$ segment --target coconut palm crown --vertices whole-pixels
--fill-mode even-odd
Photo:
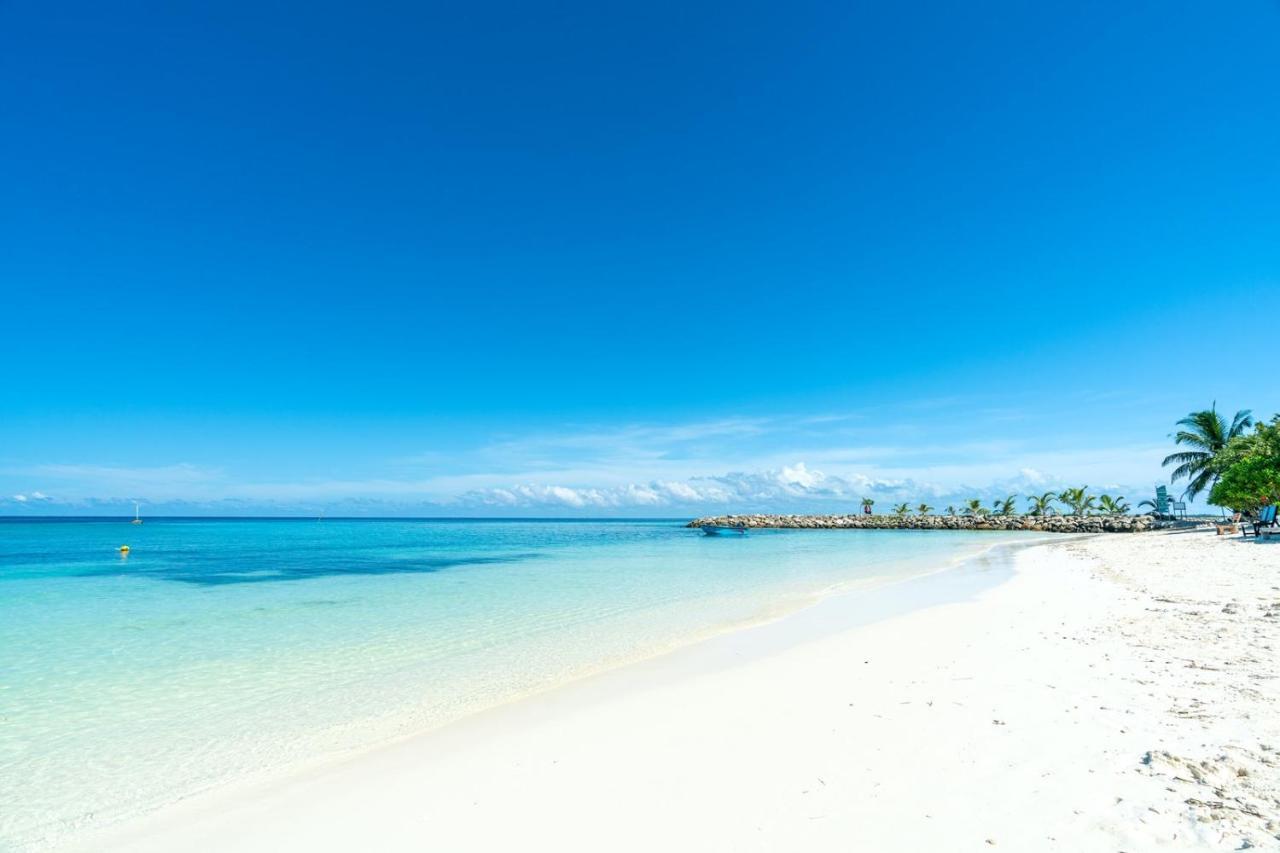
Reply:
[[[1071,508],[1073,515],[1080,516],[1086,515],[1095,507],[1096,497],[1087,494],[1087,486],[1082,487],[1063,489],[1058,496],[1059,501]]]
[[[1109,495],[1104,494],[1098,500],[1100,510],[1105,514],[1114,515],[1122,515],[1127,513],[1130,509],[1129,505],[1125,503],[1123,496],[1113,498]]]
[[[1217,412],[1215,403],[1210,409],[1194,412],[1176,423],[1182,428],[1174,436],[1175,443],[1195,449],[1172,453],[1163,460],[1162,466],[1176,465],[1170,480],[1175,482],[1186,477],[1188,483],[1183,496],[1192,501],[1200,493],[1210,489],[1217,481],[1219,473],[1214,464],[1216,458],[1230,440],[1243,434],[1253,423],[1250,409],[1236,412],[1229,426]]]
[[[1038,496],[1032,495],[1027,498],[1029,505],[1028,515],[1037,516],[1046,516],[1052,513],[1052,504],[1058,499],[1058,495],[1051,491]]]

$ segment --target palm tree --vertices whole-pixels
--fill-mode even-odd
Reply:
[[[916,510],[920,516],[927,516],[934,508],[924,503],[920,503],[916,508]]]
[[[946,509],[946,514],[949,516],[955,516],[957,513],[956,509],[953,505],[949,505]]]
[[[1094,506],[1096,498],[1087,494],[1087,486],[1077,488],[1070,488],[1062,490],[1057,497],[1060,501],[1072,509],[1072,513],[1077,516],[1087,515]]]
[[[1130,507],[1124,503],[1124,497],[1120,496],[1114,499],[1109,495],[1104,494],[1098,499],[1099,503],[1099,507],[1103,513],[1111,515],[1120,515],[1125,514],[1129,511]]]
[[[1052,509],[1052,504],[1058,499],[1058,495],[1051,491],[1038,496],[1033,495],[1028,497],[1030,508],[1028,514],[1034,516],[1046,516],[1050,514]]]
[[[903,516],[910,512],[910,506],[905,502],[895,506],[894,511],[897,516]]]
[[[1074,488],[1064,488],[1058,494],[1057,499],[1066,507],[1074,511],[1074,507],[1079,495],[1082,494],[1083,490]]]
[[[864,511],[869,509],[873,506],[875,502],[873,499],[863,497],[861,501]]]
[[[1178,431],[1174,437],[1176,444],[1189,446],[1196,449],[1169,454],[1163,461],[1162,466],[1177,465],[1171,475],[1171,482],[1187,477],[1188,483],[1183,497],[1192,500],[1200,493],[1210,489],[1217,482],[1219,474],[1214,465],[1215,458],[1225,447],[1230,440],[1243,434],[1253,423],[1250,410],[1237,411],[1229,427],[1217,412],[1215,402],[1211,409],[1191,413],[1176,423],[1184,429]]]
[[[1012,515],[1015,510],[1015,495],[1010,495],[1003,499],[994,499],[992,502],[992,514],[999,516],[1005,516]]]
[[[980,498],[976,498],[968,500],[961,514],[968,516],[979,516],[988,514],[989,510],[982,506]]]
[[[1156,498],[1148,499],[1139,502],[1138,507],[1149,507],[1153,511],[1149,514],[1155,514],[1159,506],[1158,502]]]

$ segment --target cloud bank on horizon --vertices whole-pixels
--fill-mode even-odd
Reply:
[[[969,440],[943,444],[912,435],[907,425],[888,430],[902,441],[897,445],[875,444],[867,439],[886,430],[865,425],[856,414],[839,417],[730,418],[678,424],[572,428],[484,442],[454,454],[418,453],[388,460],[375,477],[264,479],[217,466],[180,463],[146,466],[59,463],[0,469],[0,484],[11,497],[0,499],[0,514],[123,514],[138,500],[154,515],[303,515],[323,511],[330,515],[557,516],[679,516],[718,512],[837,512],[855,509],[869,497],[882,509],[896,502],[925,503],[940,508],[977,497],[986,502],[1011,494],[1024,495],[1086,484],[1096,491],[1124,495],[1134,504],[1152,493],[1164,448],[1158,445],[1070,446],[1068,441]]]
[[[809,468],[803,461],[779,469],[696,477],[681,481],[657,480],[605,488],[573,488],[560,485],[542,486],[532,484],[472,491],[459,496],[456,504],[467,507],[616,510],[673,507],[715,509],[736,509],[741,512],[779,510],[804,511],[838,511],[855,507],[864,497],[878,501],[957,501],[977,496],[987,498],[1047,489],[1048,478],[1033,469],[1024,469],[1014,478],[977,487],[949,488],[940,484],[907,479],[878,479],[859,474],[848,476],[831,475]]]
[[[60,498],[37,491],[10,496],[7,509],[18,514],[119,514],[139,499],[156,514],[295,514],[323,510],[331,514],[505,516],[517,515],[654,516],[716,512],[839,512],[856,510],[863,498],[873,498],[882,509],[895,502],[925,502],[940,509],[978,496],[985,502],[1011,494],[1024,495],[1084,484],[1025,468],[1010,477],[974,485],[949,485],[910,478],[877,478],[860,474],[832,475],[799,462],[777,469],[594,486],[528,482],[465,491],[447,498],[415,497],[412,483],[399,484],[399,495],[345,495],[329,492],[333,484],[317,485],[313,496],[307,496],[305,483],[291,488],[291,495],[272,498],[258,486],[230,487],[226,496],[190,499],[162,493],[151,497],[144,490],[118,496],[88,495]],[[1140,485],[1104,482],[1093,489],[1126,495],[1133,502],[1147,496]]]

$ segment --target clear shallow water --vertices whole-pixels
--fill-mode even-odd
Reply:
[[[1016,534],[928,531],[761,531],[745,537],[705,537],[674,522],[152,520],[137,528],[124,522],[6,521],[0,528],[0,848],[37,847],[76,830],[144,811],[200,789],[391,739],[602,669],[668,650],[720,631],[791,611],[832,590],[882,583],[935,569]],[[126,542],[133,549],[126,558],[114,550]]]

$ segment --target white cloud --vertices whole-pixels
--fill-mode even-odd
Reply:
[[[779,474],[778,479],[780,483],[806,489],[810,488],[821,482],[824,478],[821,472],[810,472],[802,461],[793,466],[784,466]]]
[[[715,476],[692,477],[682,481],[662,480],[628,483],[616,486],[583,488],[559,484],[547,485],[528,484],[472,490],[459,496],[455,502],[464,505],[538,508],[552,506],[576,508],[609,509],[679,507],[748,505],[755,507],[764,504],[786,506],[801,503],[856,500],[865,495],[877,495],[906,490],[917,492],[934,488],[906,481],[878,480],[863,476],[844,478],[808,468],[803,461],[777,469],[750,473],[736,472]]]
[[[1033,469],[1020,469],[1016,476],[995,480],[983,486],[951,486],[908,478],[877,478],[861,474],[833,475],[809,467],[802,461],[775,469],[691,477],[682,481],[658,480],[588,488],[557,484],[530,484],[470,490],[451,503],[471,508],[494,507],[531,510],[561,508],[601,511],[650,511],[666,509],[674,512],[707,510],[746,511],[845,511],[867,496],[879,502],[911,502],[958,503],[976,497],[986,503],[1010,494],[1023,495],[1067,485],[1065,481]],[[1137,494],[1132,487],[1109,485],[1111,493]]]
[[[586,500],[583,494],[573,489],[559,486],[551,486],[546,490],[553,498],[570,506],[580,507],[586,505]]]
[[[12,499],[20,503],[26,503],[29,499],[27,495],[21,494],[15,494]]]
[[[676,501],[692,501],[700,499],[701,496],[698,491],[685,483],[677,482],[661,482],[654,485],[669,495]]]

